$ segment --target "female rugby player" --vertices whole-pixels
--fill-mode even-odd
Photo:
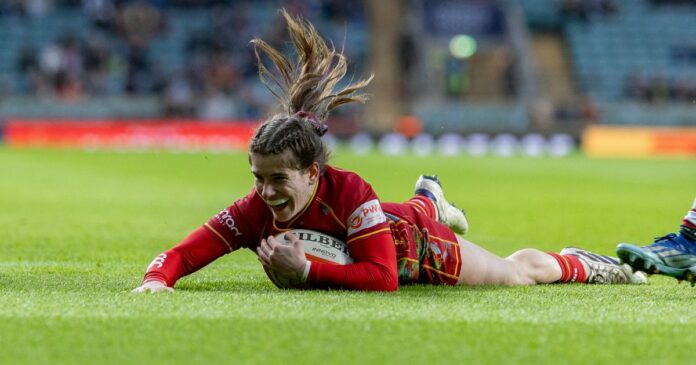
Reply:
[[[134,292],[172,291],[177,280],[202,268],[219,257],[242,248],[253,250],[266,270],[293,287],[393,291],[401,284],[421,283],[455,285],[513,285],[560,282],[612,283],[635,283],[644,281],[642,274],[633,274],[629,268],[612,258],[573,248],[563,250],[559,254],[530,249],[521,250],[503,259],[460,237],[469,228],[464,213],[448,203],[436,176],[421,176],[416,183],[416,195],[404,203],[382,203],[370,185],[357,174],[328,165],[328,151],[321,138],[327,129],[325,122],[331,110],[343,104],[366,101],[365,95],[359,93],[372,79],[361,80],[336,91],[336,86],[346,73],[346,58],[326,43],[311,24],[282,11],[297,58],[293,61],[260,39],[253,40],[262,80],[279,100],[283,112],[266,121],[256,131],[249,146],[249,160],[255,183],[248,194],[220,212],[174,247],[158,256],[147,269],[143,283]],[[294,228],[309,229],[322,232],[347,242],[354,264],[334,265],[308,261],[297,238],[291,235],[292,245],[281,245],[273,236]],[[265,66],[262,55],[269,59],[277,72],[272,72]]]

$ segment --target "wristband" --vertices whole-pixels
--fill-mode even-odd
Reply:
[[[306,282],[309,274],[311,265],[311,261],[307,260],[306,261],[306,262],[302,276],[302,281],[303,283]]]

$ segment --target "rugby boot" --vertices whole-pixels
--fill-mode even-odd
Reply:
[[[628,265],[621,264],[618,258],[602,255],[574,247],[567,247],[560,251],[560,255],[572,255],[578,258],[583,265],[587,278],[585,283],[592,284],[642,284],[647,283],[647,279],[643,273],[639,272],[634,273]]]
[[[463,235],[468,231],[468,222],[464,211],[451,204],[445,199],[441,184],[437,176],[421,175],[415,185],[415,194],[427,197],[434,202],[437,213],[437,221],[449,227],[456,233]]]
[[[633,270],[644,272],[650,274],[659,274],[672,277],[678,280],[685,280],[690,282],[693,286],[696,281],[696,243],[679,234],[671,233],[665,236],[656,238],[654,243],[642,247],[628,243],[620,243],[617,247],[617,254],[622,262],[630,266]]]

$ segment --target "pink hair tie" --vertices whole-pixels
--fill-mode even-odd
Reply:
[[[302,111],[298,111],[294,116],[299,118],[308,120],[312,125],[315,131],[319,136],[323,136],[328,130],[328,125],[320,121],[314,113]]]

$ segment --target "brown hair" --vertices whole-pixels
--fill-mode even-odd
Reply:
[[[341,105],[353,102],[364,103],[367,99],[366,94],[355,94],[361,89],[368,85],[373,76],[351,84],[337,91],[333,90],[346,73],[347,65],[346,57],[332,46],[330,48],[317,32],[312,24],[300,18],[293,17],[285,10],[280,11],[287,24],[288,32],[296,53],[296,58],[293,62],[261,39],[252,39],[259,69],[259,78],[280,102],[282,112],[263,123],[256,131],[250,143],[250,153],[265,155],[283,154],[288,149],[293,153],[295,161],[290,161],[291,167],[298,169],[306,169],[314,162],[318,162],[322,172],[328,159],[328,151],[321,138],[327,128],[323,123],[328,117],[330,111]],[[262,53],[269,59],[277,72],[271,72],[262,61]]]

